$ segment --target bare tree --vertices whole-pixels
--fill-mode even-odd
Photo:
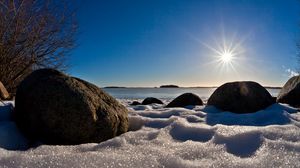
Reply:
[[[62,70],[66,68],[66,57],[71,49],[74,47],[77,29],[77,25],[75,19],[74,11],[71,10],[70,5],[66,2],[51,0],[0,0],[0,79],[10,92],[13,92],[20,81],[34,69],[48,67]]]

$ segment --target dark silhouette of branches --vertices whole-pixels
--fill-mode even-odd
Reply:
[[[66,58],[70,50],[74,47],[77,28],[75,17],[75,13],[69,3],[58,0],[0,0],[0,79],[10,92],[13,92],[20,81],[34,69],[48,67],[63,70],[67,69]]]

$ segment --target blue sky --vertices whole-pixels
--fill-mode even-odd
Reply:
[[[78,47],[73,50],[70,57],[71,67],[69,71],[71,75],[79,77],[101,86],[159,86],[163,84],[174,84],[182,86],[217,86],[229,81],[246,80],[256,81],[264,85],[281,86],[287,81],[291,73],[297,69],[297,54],[296,41],[299,37],[300,9],[300,2],[296,0],[161,0],[122,0],[116,1],[112,0],[102,1],[83,1],[79,7],[78,16],[79,26]],[[217,46],[225,46],[225,48],[234,48],[234,59],[226,63],[219,61],[220,56],[212,48],[219,50]]]

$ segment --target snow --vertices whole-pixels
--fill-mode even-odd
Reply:
[[[264,110],[249,114],[236,114],[229,112],[223,112],[212,106],[190,106],[187,108],[165,108],[161,105],[131,106],[128,105],[130,101],[126,100],[120,100],[129,110],[130,131],[122,135],[98,144],[94,143],[70,146],[58,146],[42,145],[26,150],[23,149],[28,145],[26,139],[21,135],[16,126],[10,119],[10,109],[7,105],[0,107],[0,167],[113,167],[222,167],[298,167],[300,163],[300,113],[295,109],[283,104],[275,104]]]

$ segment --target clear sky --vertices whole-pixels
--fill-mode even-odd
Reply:
[[[300,12],[300,2],[296,0],[122,0],[116,1],[110,0],[83,1],[79,8],[78,15],[79,27],[78,46],[71,54],[70,61],[71,67],[69,73],[94,83],[101,87],[106,86],[159,86],[163,84],[174,84],[182,86],[217,86],[229,81],[244,80],[255,80],[263,85],[282,86],[297,69],[297,54],[296,42],[300,38],[299,34]],[[225,49],[229,53],[232,59],[225,61],[221,56]]]

